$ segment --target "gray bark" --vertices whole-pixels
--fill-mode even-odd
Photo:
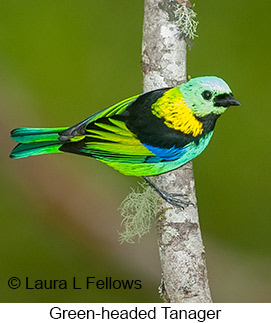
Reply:
[[[151,178],[162,189],[171,193],[184,193],[193,204],[182,210],[162,200],[157,219],[157,231],[162,273],[162,280],[160,291],[165,301],[172,302],[212,302],[211,298],[207,275],[205,252],[201,236],[194,182],[192,161],[177,170]],[[145,0],[142,53],[142,61],[144,92],[159,88],[174,86],[186,81],[186,43],[179,28],[176,23],[174,12],[180,5],[176,0]]]

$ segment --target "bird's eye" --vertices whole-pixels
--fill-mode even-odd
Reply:
[[[203,91],[201,95],[202,95],[202,97],[206,100],[210,100],[212,97],[212,93],[210,91],[206,90],[204,91]]]

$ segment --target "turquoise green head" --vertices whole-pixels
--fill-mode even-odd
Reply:
[[[199,77],[191,79],[187,82],[180,85],[179,88],[183,96],[186,103],[193,111],[195,116],[202,117],[212,113],[219,115],[226,111],[229,106],[240,105],[239,101],[234,97],[230,88],[226,82],[220,78],[212,76],[207,76],[203,77]]]

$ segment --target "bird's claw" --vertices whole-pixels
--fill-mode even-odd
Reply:
[[[194,205],[188,198],[186,194],[176,193],[168,193],[164,191],[159,192],[161,193],[161,197],[169,203],[182,209],[189,206],[190,205]],[[181,198],[178,198],[179,197]]]
[[[163,199],[172,205],[178,207],[182,209],[189,206],[190,205],[194,206],[194,205],[188,198],[186,194],[178,193],[169,193],[161,189],[147,177],[144,177],[144,178],[154,189]]]

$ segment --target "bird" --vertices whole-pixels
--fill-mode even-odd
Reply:
[[[213,134],[217,119],[231,106],[239,106],[240,102],[234,97],[230,88],[224,80],[215,76],[200,76],[174,87],[161,88],[130,97],[97,112],[80,122],[70,127],[46,128],[17,128],[11,131],[11,136],[18,144],[11,152],[10,157],[15,159],[38,155],[56,153],[71,153],[94,158],[112,167],[125,175],[143,177],[165,200],[174,205],[185,205],[190,204],[178,198],[181,194],[171,194],[160,189],[149,177],[168,172],[178,168],[195,158],[207,147]]]

